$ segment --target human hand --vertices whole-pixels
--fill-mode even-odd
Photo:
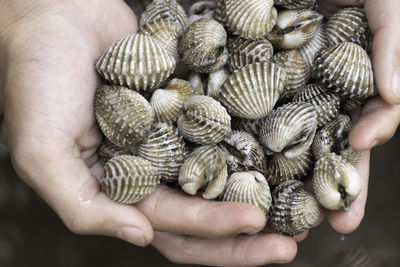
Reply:
[[[154,246],[170,259],[177,262],[217,265],[258,265],[274,262],[286,262],[292,260],[296,252],[296,242],[291,238],[271,233],[262,233],[250,236],[238,234],[258,231],[264,227],[266,217],[258,208],[245,204],[208,201],[183,195],[161,185],[148,198],[134,206],[123,205],[112,202],[100,190],[97,179],[103,170],[98,161],[96,151],[101,141],[101,136],[95,120],[93,102],[96,87],[100,82],[93,68],[96,60],[108,46],[125,35],[137,31],[137,21],[130,9],[120,0],[53,1],[49,0],[13,0],[2,2],[0,9],[0,75],[1,98],[4,104],[11,156],[15,168],[20,177],[37,192],[55,211],[71,231],[80,234],[97,234],[115,236],[137,245],[144,246],[153,241]],[[157,230],[153,240],[153,229]]]

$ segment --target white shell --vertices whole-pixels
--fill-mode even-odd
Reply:
[[[193,4],[190,8],[188,14],[189,12],[189,22],[191,23],[200,18],[213,18],[215,6],[216,5],[215,1],[209,0],[205,1],[198,1]]]
[[[311,68],[312,68],[315,56],[318,51],[323,48],[328,47],[328,42],[326,34],[325,25],[324,23],[320,23],[314,36],[311,40],[302,46],[298,48],[298,52]]]

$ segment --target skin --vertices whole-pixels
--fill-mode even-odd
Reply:
[[[93,102],[95,90],[100,82],[94,70],[94,63],[107,47],[122,37],[137,30],[136,17],[122,0],[53,1],[49,0],[0,0],[0,100],[3,107],[8,134],[10,151],[13,164],[19,176],[41,196],[55,211],[71,231],[78,234],[94,234],[114,236],[140,246],[151,244],[170,260],[176,262],[231,266],[253,266],[276,262],[290,262],[297,252],[296,240],[304,239],[306,232],[295,239],[266,231],[251,235],[244,235],[240,233],[257,232],[265,227],[265,215],[257,208],[247,204],[215,202],[188,196],[161,185],[147,199],[133,206],[117,204],[108,199],[100,190],[97,180],[102,171],[96,152],[102,138],[94,117]],[[358,149],[367,150],[374,144],[385,141],[390,138],[398,124],[398,108],[385,98],[392,90],[391,83],[378,80],[380,73],[376,70],[377,82],[383,98],[373,99],[363,110],[361,116],[350,137],[351,144]],[[348,233],[357,228],[363,216],[367,192],[369,161],[369,152],[365,152],[361,161],[357,167],[364,182],[364,188],[361,195],[346,213],[341,212],[329,213],[328,218],[333,228],[342,233]],[[388,30],[397,31],[394,27],[389,28],[382,25],[388,16],[383,16],[374,24],[371,20],[371,27],[379,37],[387,42],[400,36],[392,33],[388,36]],[[374,40],[374,65],[375,69],[388,65],[386,61],[380,64],[379,42]],[[399,64],[398,57],[390,57],[390,66],[394,68]],[[368,1],[365,8],[375,12],[379,7],[368,6]],[[331,0],[325,8],[337,8]],[[395,6],[395,1],[386,1]]]

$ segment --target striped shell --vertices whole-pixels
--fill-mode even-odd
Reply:
[[[254,137],[250,134],[246,132],[242,131],[233,131],[231,135],[223,140],[220,144],[220,147],[224,154],[228,166],[228,170],[230,173],[234,172],[238,172],[252,170],[256,170],[260,172],[264,172],[266,167],[266,158],[262,147]]]
[[[270,221],[273,227],[281,233],[293,236],[301,233],[311,228],[316,224],[320,214],[320,208],[314,196],[304,190],[304,186],[302,182],[295,180],[288,180],[278,185],[272,192],[272,206],[270,210]]]
[[[119,203],[128,204],[133,204],[140,201],[153,192],[156,187],[160,182],[160,177],[156,168],[151,165],[148,161],[134,156],[126,155],[122,155],[113,158],[106,163],[104,167],[105,172],[99,181],[103,192],[111,199]]]
[[[310,103],[298,102],[284,105],[274,110],[266,116],[265,120],[260,133],[260,139],[266,150],[265,150],[267,154],[271,154],[283,152],[286,157],[291,158],[296,158],[306,151],[310,146],[313,140],[315,134],[317,123],[317,117],[315,109]]]
[[[275,24],[277,15],[277,10],[273,7],[274,1],[272,0],[223,0],[221,3],[222,12],[225,24],[236,34],[248,39],[256,39],[264,37],[271,31]]]
[[[334,153],[329,153],[318,160],[315,166],[313,179],[312,181],[314,193],[319,203],[327,209],[332,210],[337,210],[341,209],[348,210],[350,205],[357,197],[360,194],[362,185],[361,183],[361,179],[355,167],[341,156]]]
[[[119,85],[126,86],[132,89],[139,90],[146,90],[155,88],[164,82],[174,70],[175,66],[175,60],[168,52],[168,51],[159,45],[157,41],[146,35],[138,33],[124,37],[109,47],[96,63],[96,68],[100,75],[112,83]]]
[[[261,119],[257,120],[239,119],[236,118],[235,120],[232,120],[232,128],[236,130],[239,130],[247,132],[252,135],[258,140],[259,139],[259,135],[263,122],[263,120]]]
[[[250,171],[248,172],[238,172],[234,173],[229,177],[223,196],[222,201],[238,202],[247,203],[254,205],[258,207],[267,215],[271,205],[271,195],[269,186],[265,178],[261,173],[254,171]]]
[[[218,100],[219,98],[221,87],[226,80],[229,76],[225,68],[221,68],[216,70],[209,73],[208,77],[208,81],[206,95]]]
[[[150,104],[154,110],[156,121],[161,122],[172,124],[176,124],[179,117],[183,112],[183,106],[186,101],[193,95],[193,89],[189,82],[182,80],[178,79],[174,79],[170,81],[165,89],[157,89],[152,95],[150,100]]]
[[[287,77],[286,72],[276,64],[268,62],[263,63],[254,63],[246,66],[236,71],[226,80],[221,89],[220,100],[222,104],[226,107],[231,115],[241,118],[256,120],[265,117],[272,109],[277,101],[285,86]]]
[[[286,10],[279,12],[276,24],[272,32],[268,35],[268,39],[273,46],[284,49],[293,49],[298,48],[310,41],[315,35],[317,31],[318,27],[322,20],[323,16],[315,11],[309,10]]]
[[[328,47],[328,42],[326,34],[325,25],[324,23],[320,23],[314,36],[311,40],[302,46],[297,49],[301,57],[306,61],[308,65],[312,68],[315,56],[318,51],[323,48]]]
[[[145,98],[138,93],[127,88],[118,86],[112,86],[102,85],[97,89],[95,97],[95,112],[97,120],[104,135],[112,142],[118,146],[128,148],[132,145],[143,140],[149,131],[154,119],[154,113],[150,105]]]
[[[102,165],[106,164],[107,161],[114,157],[124,155],[130,155],[130,150],[126,148],[122,148],[118,146],[117,146],[107,139],[104,139],[98,150],[99,159]]]
[[[278,53],[274,55],[274,62],[280,66],[286,71],[287,75],[287,84],[280,98],[290,98],[294,96],[298,91],[302,87],[306,85],[311,75],[311,70],[309,66],[299,54],[296,50],[286,50]]]
[[[317,113],[317,128],[325,125],[339,114],[340,104],[340,100],[338,96],[334,93],[326,91],[321,85],[315,84],[309,84],[304,87],[293,97],[292,101],[295,102],[300,102],[300,101],[309,103],[313,105]]]
[[[277,185],[285,181],[294,179],[298,180],[306,176],[313,165],[313,155],[309,149],[296,158],[290,159],[286,157],[283,153],[277,153],[268,157],[268,166],[266,172],[266,176],[269,184],[273,185]]]
[[[209,0],[205,1],[198,1],[191,5],[191,6],[188,13],[189,13],[189,22],[191,23],[200,18],[213,18],[214,11],[216,3],[214,2],[216,1]]]
[[[357,98],[366,98],[375,94],[374,80],[370,58],[364,49],[362,49],[359,45],[349,42],[346,42],[320,50],[315,57],[313,70],[317,75],[320,81],[328,88],[339,94],[340,97]]]
[[[192,72],[191,73],[188,78],[188,82],[192,85],[194,92],[195,95],[204,95],[204,89],[206,86],[204,83],[206,77],[208,77],[208,74],[206,73]]]
[[[307,9],[313,7],[314,3],[315,5],[316,0],[276,0],[274,1],[275,5],[280,6],[286,9]]]
[[[179,170],[184,161],[184,143],[183,139],[179,134],[176,128],[165,123],[155,123],[146,139],[137,146],[137,155],[142,158],[148,161],[157,168],[159,175],[167,180],[172,181],[177,180],[179,175]]]
[[[226,24],[225,19],[225,17],[223,9],[223,1],[225,0],[215,0],[215,7],[213,17],[216,20],[220,23],[224,25]]]
[[[327,37],[330,45],[335,45],[344,42],[352,42],[357,44],[366,49],[368,48],[372,40],[367,18],[363,8],[353,7],[345,8],[338,11],[333,15],[329,19],[326,27]]]
[[[190,98],[184,105],[184,113],[178,120],[178,127],[183,136],[192,142],[199,144],[215,144],[221,141],[229,135],[231,131],[231,119],[225,108],[217,101],[210,97],[197,95]]]
[[[202,193],[203,198],[209,199],[213,199],[219,196],[223,192],[228,175],[227,170],[227,166],[222,152],[216,145],[206,145],[198,148],[193,151],[180,168],[179,183],[185,192],[191,195],[196,195],[198,190],[204,186],[206,186],[204,193]]]
[[[343,97],[340,99],[341,103],[341,108],[344,113],[348,114],[357,109],[362,107],[366,101],[366,99],[362,98],[351,98]]]
[[[226,62],[228,58],[228,53],[225,47],[227,36],[224,27],[213,19],[201,18],[192,23],[182,36],[179,47],[179,52],[184,63],[194,70],[200,72],[209,72],[221,68]]]

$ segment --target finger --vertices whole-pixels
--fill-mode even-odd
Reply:
[[[359,119],[352,129],[349,136],[349,144],[355,149],[361,151],[367,150],[390,139],[395,133],[400,121],[400,105],[389,105],[378,96],[368,100],[367,104],[364,106]]]
[[[188,235],[192,235],[204,237],[211,237],[226,236],[241,233],[252,233],[260,231],[265,225],[266,218],[261,209],[249,204],[230,202],[219,202],[207,200],[197,197],[189,196],[165,186],[161,185],[151,195],[141,202],[135,205],[151,222],[154,228],[161,231],[165,231]]]
[[[286,263],[293,260],[297,251],[297,246],[295,241],[289,237],[277,234],[266,234],[262,233],[255,235],[242,235],[217,239],[207,239],[203,238],[178,236],[168,233],[156,231],[152,245],[162,253],[166,257],[173,262],[190,264],[191,263],[216,266],[257,266],[272,263]]]
[[[360,161],[356,167],[362,180],[362,189],[360,194],[357,198],[351,205],[349,211],[330,211],[327,216],[330,224],[335,231],[345,234],[353,232],[357,228],[361,222],[364,215],[366,200],[367,200],[368,186],[369,169],[370,155],[370,151],[366,151],[368,152],[363,152],[362,157]]]
[[[370,28],[373,34],[373,43],[372,50],[373,66],[375,74],[376,82],[380,94],[385,101],[390,104],[400,104],[400,46],[398,45],[400,42],[400,29],[398,26],[400,22],[400,1],[396,0],[383,0],[379,1],[373,0],[367,0],[365,3],[365,9],[368,19]]]

